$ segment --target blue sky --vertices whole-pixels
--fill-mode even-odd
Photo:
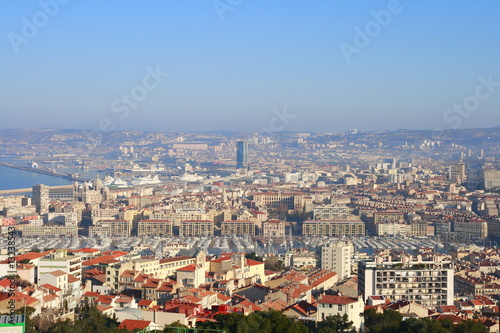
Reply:
[[[479,4],[469,1],[370,1],[216,0],[191,1],[59,0],[24,1],[4,0],[0,2],[0,128],[70,128],[97,129],[102,126],[119,130],[186,131],[219,130],[258,130],[269,128],[276,111],[286,109],[292,116],[279,129],[295,131],[333,132],[353,128],[368,130],[490,127],[499,125],[500,85],[480,88],[488,96],[476,101],[469,112],[448,111],[456,103],[470,102],[481,82],[478,77],[500,82],[500,27],[498,23],[499,1],[485,1]],[[391,13],[382,24],[377,22],[372,13]],[[168,74],[154,81],[149,72],[156,69]],[[353,47],[358,50],[346,58],[341,45]],[[366,34],[365,44],[359,42],[356,30]],[[122,98],[133,93],[131,105]],[[31,24],[37,31],[28,31]]]

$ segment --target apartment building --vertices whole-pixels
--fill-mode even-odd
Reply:
[[[362,322],[362,315],[364,308],[364,303],[362,298],[343,296],[326,295],[322,295],[318,301],[317,320],[321,321],[325,320],[328,316],[333,316],[338,315],[342,316],[347,315],[349,321],[353,321],[353,327],[360,330]]]
[[[18,230],[21,230],[23,237],[58,237],[62,236],[73,237],[78,237],[78,228],[76,225],[64,226],[58,226],[44,225],[40,226],[34,225],[18,225]]]
[[[353,209],[345,205],[336,204],[332,205],[320,206],[314,207],[313,214],[313,219],[318,220],[332,220],[336,219],[349,220],[353,219],[354,220],[359,219],[353,213]]]
[[[320,265],[322,269],[331,271],[336,272],[341,280],[345,279],[351,276],[351,258],[354,252],[354,248],[353,244],[349,241],[340,241],[338,242],[330,243],[326,245],[321,247],[320,256]]]
[[[304,236],[361,236],[365,235],[365,225],[362,221],[358,220],[308,220],[303,223],[302,232]]]
[[[301,193],[292,193],[270,192],[264,193],[257,193],[253,195],[253,199],[258,207],[264,206],[272,210],[276,210],[284,206],[289,210],[307,211],[312,211],[313,207],[312,202],[312,198]]]
[[[221,235],[244,235],[246,234],[254,236],[255,234],[255,226],[254,222],[250,221],[238,220],[240,221],[235,221],[229,220],[231,221],[223,221],[221,224]]]
[[[138,236],[171,236],[173,228],[173,222],[166,220],[142,220],[138,222]]]
[[[370,296],[374,296],[381,295],[396,300],[408,300],[432,308],[441,305],[449,305],[453,304],[454,274],[453,263],[447,256],[439,255],[434,255],[424,259],[420,254],[415,257],[404,254],[400,255],[384,256],[376,256],[373,261],[360,261],[358,264],[358,292],[363,295],[365,300]]]
[[[116,236],[130,236],[132,228],[132,221],[126,220],[103,220],[95,222],[93,226],[89,227],[89,236],[98,235],[105,237]]]
[[[458,238],[465,239],[476,239],[481,240],[488,236],[488,223],[484,220],[471,220],[467,221],[453,221],[453,231]]]
[[[285,226],[283,221],[274,219],[272,219],[262,223],[262,236],[267,237],[281,237],[281,238],[285,236]]]
[[[82,278],[81,270],[82,260],[80,256],[68,255],[66,250],[57,250],[47,255],[39,261],[38,270],[38,280],[42,274],[51,272],[55,270],[60,270],[78,279]]]
[[[191,236],[214,236],[214,225],[213,221],[205,220],[187,220],[180,222],[179,232],[180,236],[184,237]]]

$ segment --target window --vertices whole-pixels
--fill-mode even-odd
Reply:
[[[342,305],[338,305],[338,311],[342,311],[343,306]]]

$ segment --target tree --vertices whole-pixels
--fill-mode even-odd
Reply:
[[[307,327],[300,322],[296,322],[290,319],[278,311],[256,311],[247,316],[238,313],[222,314],[215,315],[216,322],[210,322],[206,321],[197,324],[197,328],[204,329],[214,329],[223,330],[227,333],[308,333],[309,331]]]
[[[282,221],[283,220],[285,219],[288,212],[288,206],[286,204],[282,203],[280,205],[279,203],[278,209],[279,217]]]
[[[253,252],[249,254],[245,254],[245,258],[257,261],[263,262],[263,258],[255,254],[257,253]]]
[[[270,270],[277,271],[281,271],[285,269],[285,267],[283,263],[278,257],[274,256],[269,256],[265,261],[265,269]]]
[[[99,332],[105,333],[120,332],[128,332],[125,330],[119,330],[118,327],[119,324],[117,320],[101,313],[94,304],[85,303],[76,308],[76,319],[73,323],[67,320],[53,324],[46,332],[51,333],[76,333]]]
[[[328,316],[322,321],[317,323],[317,327],[315,332],[322,333],[355,333],[356,329],[353,326],[353,322],[348,320],[347,313],[342,316],[338,314],[334,316]]]
[[[401,332],[400,328],[402,320],[402,316],[399,312],[391,310],[386,310],[381,314],[377,313],[375,309],[369,309],[364,312],[365,326],[368,332],[373,333],[399,333]]]
[[[163,332],[166,333],[177,333],[177,329],[175,328],[187,328],[189,327],[183,324],[178,321],[176,321],[170,324],[166,325],[165,326]]]
[[[476,320],[473,320],[469,319],[458,324],[455,329],[455,333],[472,333],[470,332],[479,333],[487,333],[488,331],[487,327],[480,321]]]
[[[401,332],[410,333],[418,333],[422,332],[431,333],[446,333],[451,331],[444,327],[441,321],[434,320],[427,318],[409,318],[401,322]]]

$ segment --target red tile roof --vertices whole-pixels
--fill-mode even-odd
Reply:
[[[92,253],[99,252],[99,250],[98,249],[90,248],[83,248],[81,249],[75,250],[72,252],[83,253]]]
[[[6,299],[12,299],[14,300],[16,304],[25,304],[29,306],[30,305],[38,301],[39,300],[35,298],[22,293],[15,290],[13,294],[7,293],[0,293],[0,301],[2,301]]]
[[[323,295],[319,301],[318,303],[323,304],[330,304],[345,305],[357,302],[358,298],[344,296],[324,295]]]
[[[100,293],[96,292],[93,292],[89,291],[87,292],[86,292],[82,295],[85,297],[94,297],[98,298],[96,297],[100,296]]]
[[[125,329],[131,331],[133,331],[137,329],[139,330],[143,330],[144,329],[150,325],[151,321],[139,320],[126,319],[117,327],[120,329]]]
[[[115,259],[115,256],[105,255],[98,257],[87,260],[82,262],[82,266],[91,266],[101,264],[105,264],[116,263],[120,262],[119,260]]]
[[[56,292],[62,291],[62,289],[56,287],[50,284],[44,284],[39,286],[41,287],[41,288]]]
[[[48,273],[49,274],[50,274],[54,276],[62,276],[68,274],[61,270],[56,270]]]
[[[250,259],[247,259],[247,264],[250,266],[260,265],[264,265],[264,263],[262,262]]]
[[[196,265],[194,264],[193,264],[177,269],[177,271],[185,271],[192,272],[196,271]]]
[[[143,306],[148,307],[154,302],[151,300],[142,299],[138,304],[138,306]]]

